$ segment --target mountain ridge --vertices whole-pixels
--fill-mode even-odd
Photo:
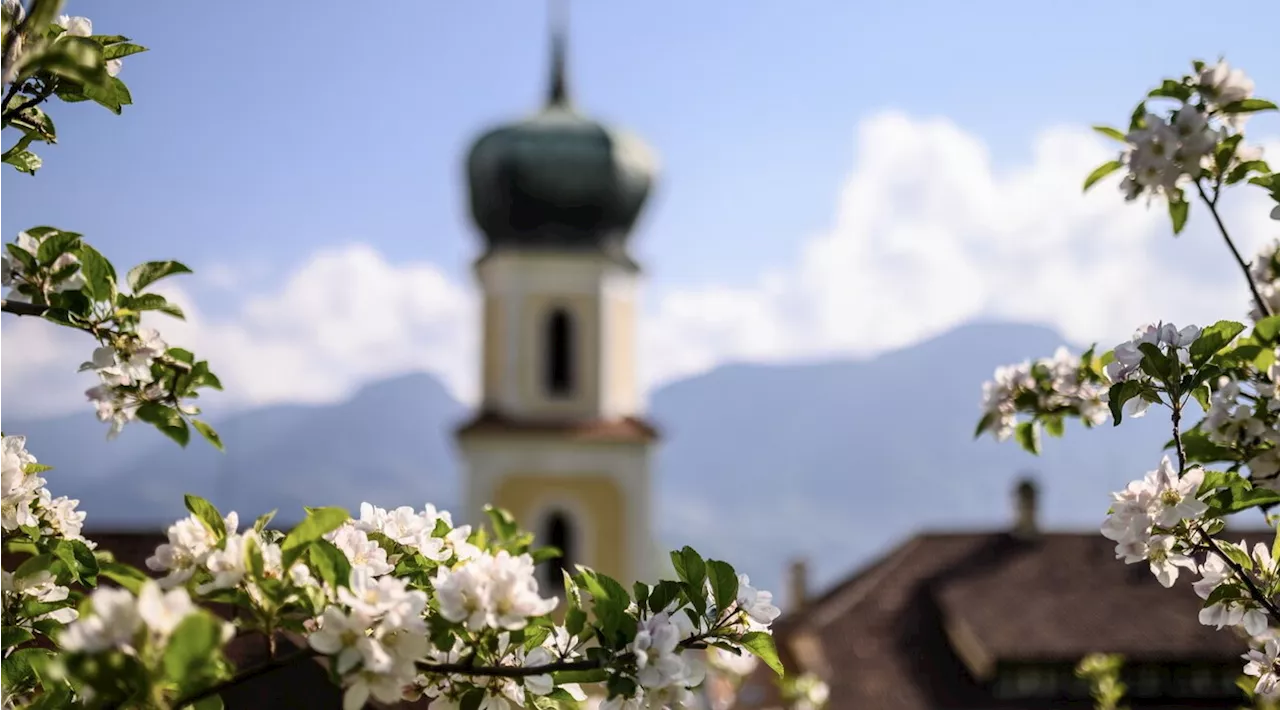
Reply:
[[[1108,503],[1106,495],[1157,464],[1165,436],[1155,415],[1126,425],[1123,433],[1106,428],[1086,433],[1072,425],[1065,441],[1048,439],[1038,460],[1012,444],[972,439],[982,384],[998,365],[1051,354],[1064,340],[1044,326],[973,322],[905,348],[862,359],[835,358],[798,363],[729,363],[656,389],[649,398],[649,414],[665,435],[654,458],[655,532],[669,550],[690,543],[706,555],[731,560],[765,584],[776,589],[786,562],[797,554],[811,558],[815,584],[822,585],[921,530],[999,529],[1012,519],[1012,482],[1028,468],[1040,471],[1042,520],[1049,526],[1097,527]],[[304,505],[340,505],[354,510],[363,499],[382,505],[458,507],[461,488],[453,428],[469,413],[432,374],[410,373],[365,384],[340,403],[268,405],[212,418],[228,448],[225,455],[198,441],[184,451],[145,425],[131,425],[116,442],[105,443],[105,428],[88,413],[19,423],[11,432],[28,434],[33,454],[56,468],[46,476],[55,495],[78,497],[89,514],[87,530],[159,529],[183,514],[182,493],[193,492],[247,519],[277,507],[282,524],[297,520]]]

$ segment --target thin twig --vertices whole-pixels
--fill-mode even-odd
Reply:
[[[33,304],[24,302],[19,302],[6,299],[0,301],[0,309],[4,312],[22,316],[42,316],[49,310],[50,306]]]
[[[491,677],[518,678],[568,671],[583,671],[600,669],[604,667],[601,661],[594,660],[559,662],[533,666],[476,666],[465,663],[448,663],[444,664],[423,662],[415,664],[418,670],[428,673]]]
[[[1250,265],[1243,258],[1230,236],[1216,208],[1217,194],[1211,200],[1198,179],[1195,183],[1198,192],[1214,219],[1224,240],[1242,271],[1245,277],[1254,300],[1264,317],[1271,315],[1270,308],[1259,292],[1250,272]]]
[[[1181,412],[1181,403],[1175,399],[1171,417],[1175,447],[1178,460],[1178,466],[1179,478],[1184,473],[1186,466],[1186,456],[1180,430]]]

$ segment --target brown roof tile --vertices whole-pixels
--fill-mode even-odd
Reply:
[[[1172,590],[1163,589],[1142,565],[1127,566],[1114,559],[1113,545],[1096,533],[1043,535],[1025,542],[1004,533],[936,533],[917,536],[809,603],[804,609],[779,619],[774,630],[794,669],[799,635],[813,636],[821,647],[816,671],[831,686],[831,710],[921,710],[937,708],[1091,708],[1089,701],[1014,701],[995,698],[989,684],[970,670],[976,660],[991,663],[1050,661],[1073,664],[1090,652],[1120,652],[1135,660],[1195,660],[1236,663],[1243,645],[1229,633],[1201,627],[1195,616],[1200,604],[1185,579]],[[740,697],[739,710],[777,705],[768,670],[761,670],[747,684],[755,687]],[[1178,707],[1236,707],[1232,705],[1177,702]],[[967,665],[957,650],[957,642],[966,645]],[[1161,707],[1136,701],[1133,707]]]

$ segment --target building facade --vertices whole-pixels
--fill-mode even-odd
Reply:
[[[551,81],[545,106],[533,116],[483,133],[475,142],[466,161],[471,210],[484,244],[474,269],[483,297],[481,403],[477,415],[458,430],[469,520],[482,521],[487,503],[507,510],[544,545],[558,547],[564,556],[544,570],[543,583],[554,590],[562,584],[560,570],[583,564],[627,583],[650,574],[651,451],[658,434],[643,418],[636,355],[639,267],[629,254],[628,239],[648,197],[656,169],[651,151],[637,138],[588,118],[574,107],[568,92],[563,31],[552,37]]]

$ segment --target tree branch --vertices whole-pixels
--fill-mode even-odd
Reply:
[[[173,708],[181,708],[222,692],[253,679],[290,665],[300,660],[304,660],[320,654],[310,648],[306,647],[298,652],[278,658],[240,673],[228,680],[201,691],[178,698],[173,704]]]
[[[6,299],[0,301],[0,309],[4,312],[22,316],[43,316],[49,309],[49,305],[39,305],[23,302],[17,302]]]
[[[559,662],[534,666],[498,666],[494,667],[476,666],[465,663],[454,663],[444,664],[421,662],[415,664],[418,670],[429,673],[492,677],[517,678],[549,674],[555,672],[596,670],[604,667],[600,661],[592,660]]]
[[[1245,277],[1254,300],[1260,312],[1264,317],[1271,315],[1270,309],[1258,290],[1249,269],[1249,263],[1245,261],[1232,240],[1216,208],[1216,196],[1211,200],[1200,181],[1196,179],[1195,184],[1198,192],[1213,217],[1218,228],[1223,238]]]
[[[6,127],[10,125],[15,118],[19,117],[21,113],[27,109],[35,106],[47,99],[53,92],[54,82],[51,81],[43,85],[40,90],[35,96],[12,109],[3,111],[2,118],[2,122]]]

